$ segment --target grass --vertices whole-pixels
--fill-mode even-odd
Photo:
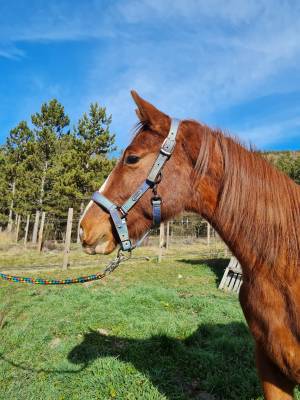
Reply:
[[[11,232],[4,231],[0,231],[0,251],[2,251],[10,247],[13,242],[15,238],[13,233]]]
[[[1,282],[0,331],[1,336],[0,349],[0,399],[88,400],[139,399],[149,400],[228,399],[262,399],[254,365],[253,344],[244,320],[236,295],[226,294],[216,288],[228,259],[199,260],[194,253],[183,248],[170,251],[170,256],[158,265],[155,260],[133,260],[122,266],[103,281],[64,287],[39,287]],[[94,264],[79,272],[74,266],[67,275],[76,275],[96,271]],[[77,256],[80,263],[98,259],[82,255],[77,251],[73,251],[73,264]],[[35,275],[59,277],[66,275],[60,271],[42,272],[38,270]],[[22,259],[34,261],[35,257],[31,250]],[[16,251],[15,262],[19,265],[21,256]],[[101,263],[106,260],[102,256]]]

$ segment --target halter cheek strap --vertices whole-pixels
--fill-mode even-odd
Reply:
[[[157,186],[160,182],[161,178],[161,172],[166,162],[171,156],[175,147],[178,130],[181,121],[177,119],[172,119],[170,129],[168,135],[161,146],[160,151],[146,179],[122,206],[118,206],[112,202],[101,193],[97,191],[93,194],[92,199],[99,206],[109,212],[118,235],[121,247],[123,251],[131,251],[134,247],[130,240],[127,225],[126,216],[129,211],[147,191],[151,188],[153,192],[153,196],[151,200],[152,206],[153,222],[153,226],[159,226],[161,219],[161,206],[162,200],[157,194]]]
[[[131,242],[129,238],[129,235],[125,216],[121,216],[119,210],[120,208],[113,203],[102,194],[99,192],[95,192],[92,197],[92,200],[97,204],[109,212],[113,222],[119,238],[121,245],[122,250],[130,250],[131,246]]]

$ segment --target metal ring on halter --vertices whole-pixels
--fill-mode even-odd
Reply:
[[[155,185],[157,185],[161,182],[162,178],[162,172],[159,172],[159,173],[155,181]]]

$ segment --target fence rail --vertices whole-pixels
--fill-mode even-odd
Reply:
[[[68,211],[68,218],[57,219],[43,211],[38,211],[33,215],[16,215],[13,221],[10,234],[15,238],[14,242],[28,250],[36,250],[39,252],[56,250],[62,253],[62,268],[67,269],[69,264],[69,260],[71,249],[71,243],[79,243],[79,218],[74,218],[73,210],[71,207]],[[222,243],[219,237],[212,227],[205,220],[194,214],[187,214],[165,223],[162,223],[158,229],[153,229],[150,235],[141,246],[157,248],[157,258],[159,263],[166,255],[170,256],[170,250],[181,245],[187,246],[198,245],[204,246],[209,254],[212,250],[215,243]],[[227,249],[223,244],[223,252],[225,256],[229,253]]]

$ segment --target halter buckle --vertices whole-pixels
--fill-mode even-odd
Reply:
[[[122,252],[123,251],[131,251],[132,247],[131,241],[128,239],[129,240],[121,241],[120,245],[121,245]]]
[[[168,157],[170,157],[172,154],[177,140],[171,139],[167,137],[164,141],[161,147],[160,152],[164,155]]]
[[[126,217],[128,213],[128,212],[125,211],[122,207],[123,206],[121,206],[117,207],[118,211],[120,211],[122,220],[124,218],[126,218]]]

